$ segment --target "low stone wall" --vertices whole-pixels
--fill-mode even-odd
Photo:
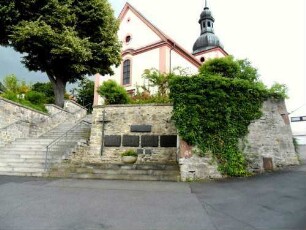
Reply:
[[[93,113],[93,121],[91,133],[90,144],[91,149],[90,160],[94,157],[97,162],[117,163],[121,163],[121,153],[131,149],[136,151],[139,155],[137,163],[153,163],[172,164],[177,162],[177,131],[171,119],[172,105],[115,105],[113,106],[99,106],[94,108]],[[104,134],[102,131],[104,125]],[[102,151],[102,157],[99,156]]]
[[[188,146],[185,142],[177,139],[177,131],[171,119],[172,109],[171,105],[164,106],[162,105],[123,105],[118,106],[98,106],[93,109],[93,121],[90,142],[90,153],[81,160],[90,162],[121,163],[120,154],[126,150],[131,149],[137,151],[139,155],[137,163],[179,163],[182,181],[200,179],[219,178],[223,176],[218,172],[218,166],[216,160],[208,152],[204,158],[198,156],[198,149],[192,146]],[[262,108],[263,114],[261,118],[253,122],[249,127],[249,133],[241,142],[241,149],[245,154],[249,167],[249,172],[261,172],[265,170],[274,169],[285,166],[298,164],[298,159],[294,149],[291,129],[287,111],[284,101],[274,100],[269,100],[264,103]],[[269,169],[264,161],[270,162]]]
[[[80,119],[87,115],[87,109],[84,107],[78,104],[74,101],[70,100],[65,100],[64,106],[64,110],[69,112],[74,115],[75,119]]]
[[[306,163],[306,145],[299,145],[298,147],[298,151],[300,159],[305,163]]]
[[[297,155],[294,149],[292,132],[290,126],[288,115],[284,101],[276,100],[269,100],[264,103],[262,109],[263,114],[261,118],[253,122],[249,127],[249,134],[244,139],[240,141],[241,145],[241,149],[245,154],[248,164],[249,172],[262,172],[266,170],[275,169],[285,166],[299,164]],[[196,147],[189,146],[185,143],[181,141],[180,150],[180,164],[182,180],[217,178],[221,176],[216,170],[217,166],[216,162],[211,158],[209,153],[207,158],[199,158],[196,153],[197,151]],[[264,160],[270,163],[269,168],[265,168]]]
[[[86,109],[81,106],[77,106],[75,102],[66,101],[67,106],[70,107],[70,112],[63,109],[55,105],[46,105],[49,114],[43,113],[39,111],[29,108],[6,99],[0,97],[0,142],[1,146],[11,142],[18,138],[24,137],[36,137],[41,135],[55,127],[61,123],[67,120],[74,120],[76,121],[82,118],[86,115]]]
[[[43,121],[49,117],[49,115],[45,113],[41,112],[38,111],[22,105],[18,104],[14,102],[0,97],[0,109],[2,112],[2,116],[7,122],[8,123],[4,125],[8,125],[15,122],[19,120],[27,121],[31,123],[38,123]]]
[[[5,127],[2,127],[0,130],[0,147],[2,147],[18,138],[24,138],[29,136],[30,132],[30,124],[29,122],[21,121],[17,121]]]

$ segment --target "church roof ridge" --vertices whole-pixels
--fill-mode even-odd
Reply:
[[[201,64],[194,56],[180,45],[173,39],[169,36],[167,35],[161,30],[156,26],[139,11],[132,5],[128,2],[126,2],[126,3],[121,11],[121,12],[118,17],[119,20],[121,21],[129,9],[133,11],[139,18],[157,34],[162,40],[166,42],[175,50],[176,50],[184,55],[188,56],[189,59],[193,61],[193,63],[197,65],[198,66],[202,65]]]

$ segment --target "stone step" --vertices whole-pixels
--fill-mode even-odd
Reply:
[[[42,158],[19,158],[21,157],[16,158],[12,158],[6,157],[8,158],[0,158],[0,163],[3,162],[3,163],[8,162],[27,162],[40,163],[44,162],[44,159]]]
[[[137,180],[174,181],[178,181],[180,177],[179,169],[178,165],[170,165],[136,164],[132,165],[112,164],[103,164],[86,166],[62,164],[59,168],[54,168],[48,173],[45,175],[52,177],[61,177],[76,178],[101,179],[124,180]]]
[[[157,176],[151,175],[135,175],[125,174],[127,175],[121,174],[117,175],[111,174],[101,174],[81,173],[72,173],[65,175],[66,178],[85,179],[92,179],[111,180],[122,180],[141,181],[172,181],[177,182],[181,179],[179,179],[179,175],[161,175]],[[50,177],[62,177],[64,176],[53,174],[52,175],[44,174]]]
[[[47,145],[28,145],[22,144],[20,145],[13,145],[7,146],[3,148],[2,149],[4,153],[4,151],[17,150],[23,150],[24,152],[29,151],[46,151],[46,149]],[[68,142],[60,142],[52,146],[52,149],[67,149],[75,146],[77,143],[76,141],[70,142],[70,141]],[[64,147],[66,148],[63,148]]]
[[[0,175],[11,176],[22,176],[37,177],[42,177],[44,174],[44,172],[25,172],[9,171],[0,171]]]
[[[18,166],[18,168],[10,166],[0,166],[0,175],[3,175],[2,172],[11,172],[28,173],[42,173],[44,172],[44,168],[31,168],[33,167],[27,168],[28,167],[20,168]]]
[[[27,154],[0,154],[0,161],[2,161],[6,159],[9,161],[11,159],[37,159],[45,159],[45,153],[35,154],[25,153]],[[48,159],[52,159],[60,157],[62,154],[63,153],[59,153],[57,154],[48,154]]]
[[[19,168],[17,169],[22,168],[44,168],[45,164],[44,162],[36,162],[30,161],[32,162],[0,162],[0,167],[8,167]]]

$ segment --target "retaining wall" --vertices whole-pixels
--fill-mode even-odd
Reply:
[[[189,146],[183,141],[176,137],[177,131],[171,119],[172,109],[171,105],[119,105],[115,106],[100,106],[94,107],[93,114],[93,121],[90,142],[90,154],[85,157],[85,161],[111,163],[121,163],[120,154],[129,148],[139,152],[138,163],[174,163],[178,162],[180,166],[182,180],[191,180],[223,177],[218,171],[217,163],[208,152],[205,158],[198,157],[198,149],[193,146]],[[294,150],[290,125],[288,115],[284,101],[274,100],[269,100],[264,103],[262,108],[263,116],[259,119],[253,122],[249,127],[249,133],[241,142],[241,149],[245,154],[249,167],[249,172],[261,172],[265,170],[263,160],[267,159],[271,160],[273,169],[289,165],[298,164],[298,160]]]
[[[98,162],[100,158],[102,162],[115,163],[121,163],[121,153],[130,149],[134,150],[139,154],[138,163],[156,163],[171,164],[176,163],[177,149],[177,131],[171,119],[172,105],[123,105],[115,106],[104,106],[95,107],[93,111],[93,121],[90,140],[91,152],[91,156],[95,156]],[[104,138],[102,138],[102,134],[103,124],[104,126]],[[101,150],[103,155],[100,157]],[[106,114],[103,116],[103,111]]]

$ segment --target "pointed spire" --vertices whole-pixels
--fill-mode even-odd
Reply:
[[[203,9],[208,8],[209,8],[208,5],[208,0],[205,0],[205,8]]]

